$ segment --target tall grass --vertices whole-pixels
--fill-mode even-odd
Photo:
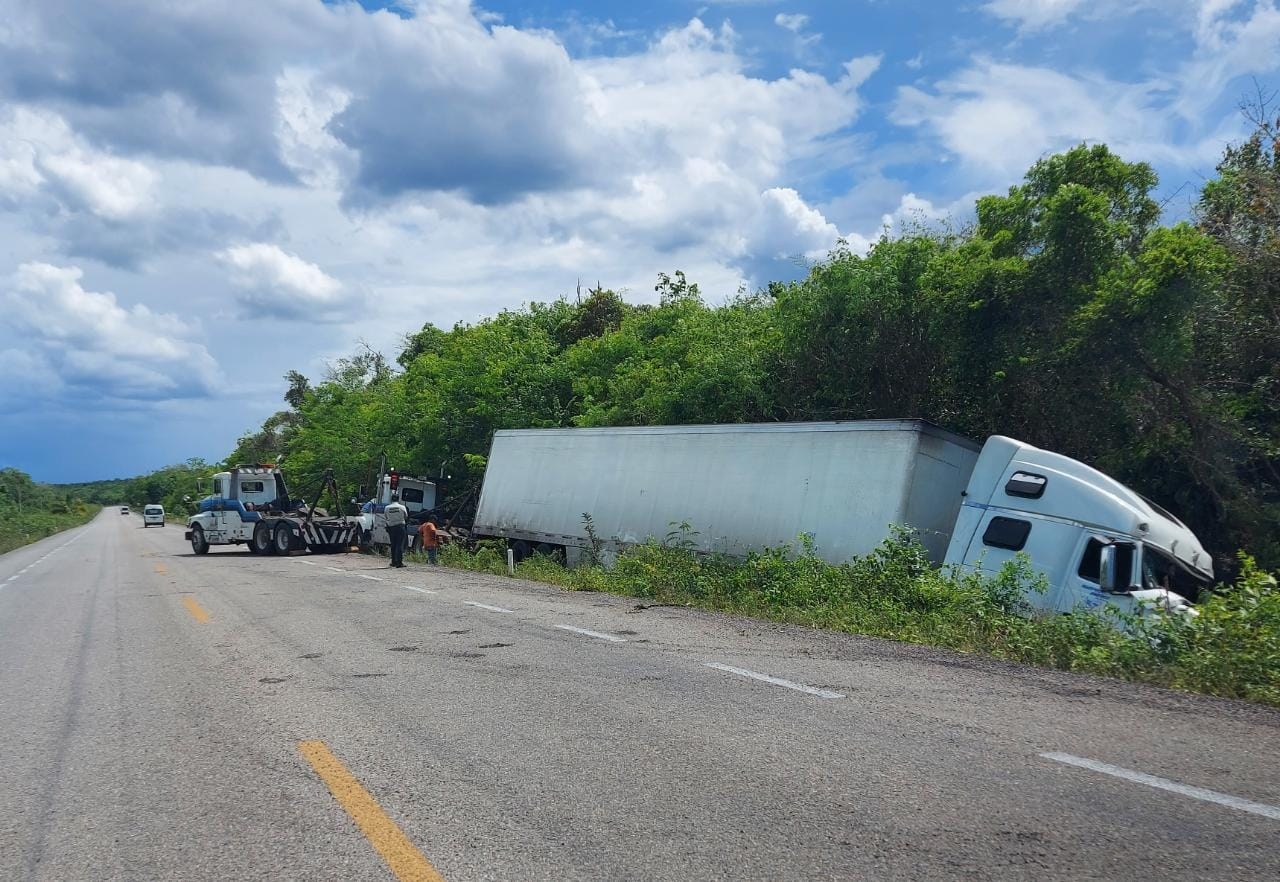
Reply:
[[[992,578],[934,569],[923,547],[904,531],[894,534],[872,553],[835,566],[818,558],[807,544],[798,556],[780,550],[753,554],[745,560],[696,553],[677,536],[625,549],[611,569],[595,566],[566,569],[552,559],[535,556],[517,565],[517,576],[577,590],[605,591],[663,604],[682,605],[950,649],[1059,669],[1088,672],[1280,706],[1280,590],[1274,577],[1258,569],[1250,557],[1241,556],[1241,575],[1233,586],[1220,586],[1193,618],[1122,616],[1117,609],[1040,617],[1031,616],[1023,600],[1026,592],[1045,589],[1025,558],[1008,564]],[[472,551],[446,545],[441,560],[446,565],[495,574],[507,573],[502,544],[489,542]]]
[[[17,508],[0,509],[0,554],[4,553],[39,540],[56,533],[85,523],[100,511],[97,507],[78,505],[67,510],[51,511],[29,508],[20,512]]]

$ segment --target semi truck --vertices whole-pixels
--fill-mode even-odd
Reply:
[[[1048,585],[1046,592],[1028,591],[1027,606],[1045,612],[1110,606],[1141,615],[1156,606],[1184,610],[1213,579],[1212,560],[1190,529],[1155,503],[1084,463],[1000,435],[980,444],[921,420],[871,420],[867,421],[519,430],[499,430],[494,437],[471,535],[505,539],[518,559],[533,553],[555,554],[573,566],[588,549],[606,558],[627,545],[665,537],[682,526],[681,542],[701,552],[742,556],[765,549],[797,548],[803,535],[816,555],[834,564],[871,552],[900,524],[914,531],[935,565],[992,574],[1023,552]]]
[[[409,512],[410,531],[408,535],[407,550],[411,550],[419,538],[412,527],[422,523],[424,519],[435,511],[438,492],[437,483],[430,478],[400,475],[394,468],[378,476],[374,497],[362,503],[359,518],[362,530],[361,545],[378,549],[389,547],[390,542],[386,527],[385,508],[391,502],[393,494],[397,494]]]
[[[359,519],[343,516],[331,517],[317,507],[322,493],[327,489],[340,507],[339,497],[331,470],[324,473],[323,486],[310,506],[291,497],[282,472],[274,464],[242,465],[213,475],[211,494],[197,501],[197,514],[190,516],[185,534],[195,554],[206,554],[213,545],[246,545],[253,554],[286,554],[300,549],[322,554],[344,551],[359,542],[361,527]]]

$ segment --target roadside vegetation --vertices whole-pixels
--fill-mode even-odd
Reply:
[[[1102,615],[1083,611],[1044,618],[1027,618],[1021,600],[1025,587],[1039,587],[1026,561],[1008,564],[994,579],[935,570],[922,547],[903,531],[886,541],[874,553],[834,566],[808,553],[767,552],[740,559],[694,553],[677,533],[667,539],[634,546],[621,553],[610,569],[594,564],[568,569],[552,558],[535,555],[517,565],[516,576],[580,591],[603,591],[641,599],[644,604],[685,606],[932,646],[1058,669],[1091,673],[1280,706],[1280,593],[1276,578],[1260,570],[1252,559],[1242,556],[1235,584],[1221,588],[1198,607],[1199,615],[1190,619],[1166,616],[1124,617],[1124,629],[1117,629]],[[453,545],[442,549],[442,564],[504,576],[508,569],[501,543],[490,541],[473,552]]]
[[[27,474],[12,468],[0,469],[0,554],[39,540],[56,533],[85,523],[98,513],[101,507],[88,502],[56,486],[36,483]]]

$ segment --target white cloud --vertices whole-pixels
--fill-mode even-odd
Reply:
[[[759,214],[750,238],[744,243],[746,252],[762,258],[786,258],[798,256],[814,259],[823,257],[835,246],[840,234],[835,225],[829,222],[821,212],[807,205],[798,192],[791,188],[770,188],[761,195]]]
[[[85,211],[109,220],[131,219],[154,209],[153,191],[158,177],[145,163],[117,157],[88,147],[71,129],[63,118],[48,111],[14,104],[0,116],[0,192],[15,196],[29,196],[39,190],[52,195],[67,209]]]
[[[804,14],[794,14],[778,13],[775,17],[774,22],[777,26],[781,27],[794,33],[798,33],[806,27],[809,21],[809,17]]]
[[[1016,23],[1022,30],[1029,31],[1039,30],[1061,24],[1086,4],[1087,0],[991,0],[982,7],[987,12],[1002,19]]]
[[[1196,48],[1193,56],[1178,72],[1179,95],[1176,108],[1184,117],[1194,120],[1202,116],[1208,107],[1234,79],[1247,75],[1270,75],[1280,70],[1280,12],[1274,0],[1259,0],[1251,4],[1235,0],[1199,0],[1195,32]],[[1234,15],[1243,5],[1245,16]]]
[[[317,71],[300,68],[287,68],[275,80],[278,115],[276,135],[282,160],[309,186],[335,188],[352,175],[358,162],[358,154],[344,145],[327,130],[334,117],[346,108],[351,98],[350,92],[337,86],[321,83]]]
[[[12,329],[21,334],[22,350],[11,349],[5,353],[6,366],[16,375],[7,375],[7,382],[50,387],[55,383],[65,394],[92,408],[104,403],[198,397],[209,395],[218,383],[219,370],[204,346],[192,340],[196,330],[172,314],[155,312],[143,304],[122,307],[113,293],[87,291],[80,283],[83,273],[79,267],[60,267],[45,263],[25,263],[12,275],[1,296]]]
[[[903,125],[926,127],[934,132],[947,150],[991,182],[1014,180],[1044,154],[1064,149],[1083,141],[1104,142],[1122,155],[1152,161],[1169,160],[1184,164],[1213,155],[1217,148],[1216,138],[1187,142],[1172,137],[1164,84],[1157,81],[1129,84],[1094,75],[1075,76],[1046,68],[998,63],[981,57],[973,65],[936,84],[932,93],[908,85],[900,88],[892,119]]]
[[[228,248],[215,255],[233,271],[233,281],[242,289],[239,299],[247,315],[259,314],[308,320],[332,320],[337,313],[358,305],[355,299],[346,297],[341,283],[321,270],[318,266],[269,243],[254,243]]]

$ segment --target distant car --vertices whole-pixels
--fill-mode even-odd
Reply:
[[[152,504],[144,507],[143,514],[144,528],[154,524],[163,527],[165,524],[165,512],[162,506],[157,504]]]
[[[120,511],[121,515],[126,515],[130,514],[130,510],[129,506],[121,506]]]

